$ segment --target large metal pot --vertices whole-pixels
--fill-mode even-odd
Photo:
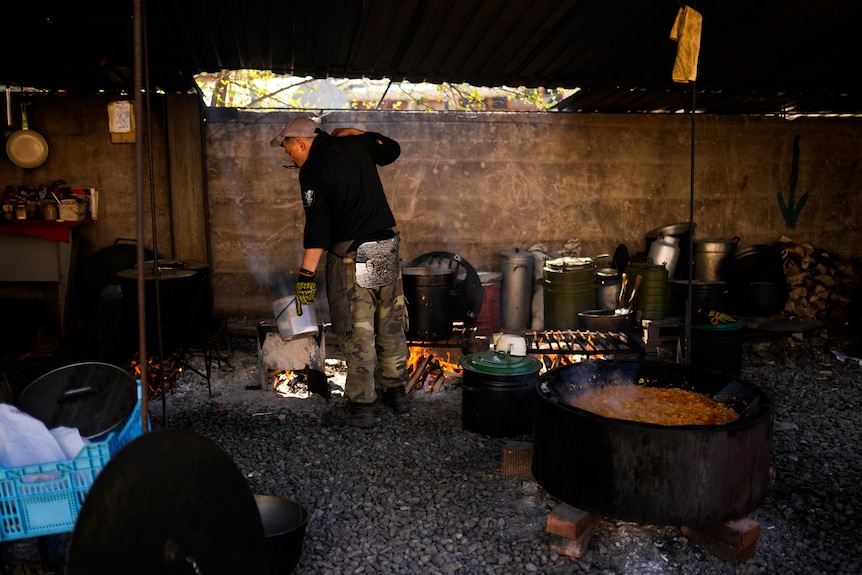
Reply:
[[[137,402],[137,384],[129,372],[111,364],[96,362],[83,362],[60,367],[36,379],[21,392],[16,403],[20,410],[42,421],[49,429],[60,426],[76,428],[83,438],[96,439],[115,429],[131,415]]]
[[[693,251],[694,275],[695,279],[706,281],[728,281],[733,263],[733,256],[741,238],[735,237],[729,240],[713,239],[695,240]]]
[[[534,420],[532,474],[550,494],[575,507],[609,517],[643,523],[692,526],[713,524],[745,516],[764,499],[768,485],[773,413],[771,397],[753,385],[728,374],[704,368],[659,362],[615,361],[589,361],[552,370],[542,376],[538,386]],[[731,406],[742,416],[730,424],[666,426],[604,417],[570,405],[572,397],[596,386],[638,383],[648,386],[686,389],[706,394]]]
[[[453,332],[454,310],[455,305],[454,294],[455,275],[453,270],[435,267],[410,266],[402,269],[402,280],[409,320],[409,328],[406,335],[409,339],[427,341],[436,341],[449,338]]]
[[[149,346],[155,350],[159,345],[158,336],[160,331],[158,327],[160,321],[162,340],[166,350],[173,351],[177,348],[189,345],[197,338],[200,318],[196,304],[199,292],[198,273],[194,270],[148,265],[143,271],[146,312],[146,328]],[[137,286],[138,272],[136,268],[118,271],[117,276],[122,291],[123,329],[127,344],[137,344],[138,322]]]
[[[729,281],[729,286],[733,312],[742,316],[767,316],[781,312],[785,307],[789,294],[780,248],[773,245],[759,244],[735,250]]]

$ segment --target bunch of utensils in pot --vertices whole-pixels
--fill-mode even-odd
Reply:
[[[626,291],[629,277],[626,272],[622,272],[621,277],[621,284],[619,296],[618,307],[615,313],[622,314],[627,314],[631,312],[633,303],[643,280],[643,276],[637,273],[632,290],[627,299],[626,296]]]

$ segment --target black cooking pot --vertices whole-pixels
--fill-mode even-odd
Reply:
[[[512,437],[530,434],[532,429],[535,389],[543,363],[537,359],[529,356],[510,355],[504,352],[487,351],[464,356],[461,361],[463,369],[462,380],[462,423],[466,429],[496,437]]]
[[[454,289],[455,275],[452,270],[430,267],[413,266],[402,268],[402,281],[409,321],[409,327],[406,334],[409,340],[436,341],[449,338],[453,332],[454,310]]]
[[[201,291],[198,272],[193,269],[178,268],[148,265],[144,268],[144,283],[146,318],[145,325],[150,349],[158,349],[160,343],[158,338],[160,334],[166,351],[172,352],[181,347],[187,347],[197,339],[200,322],[199,304]],[[133,347],[138,343],[138,305],[137,300],[138,272],[135,267],[117,272],[122,294],[122,319],[124,333],[127,344]]]
[[[755,386],[726,373],[684,365],[659,362],[616,361],[589,361],[558,368],[543,375],[538,386],[534,420],[532,474],[549,493],[572,506],[608,517],[642,523],[692,526],[713,524],[745,516],[764,499],[769,480],[769,464],[773,423],[773,405],[769,396]],[[652,387],[679,388],[706,394],[728,405],[742,415],[736,421],[723,425],[665,426],[604,417],[570,405],[572,397],[592,387],[635,383]]]
[[[743,316],[768,316],[781,312],[785,307],[789,294],[780,248],[773,245],[759,244],[736,250],[730,268],[729,289],[732,313]]]

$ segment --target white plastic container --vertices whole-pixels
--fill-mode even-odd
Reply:
[[[305,336],[309,336],[318,333],[318,327],[315,309],[313,304],[302,305],[302,316],[296,314],[296,300],[295,296],[289,296],[277,300],[273,302],[272,307],[275,318],[278,331],[282,339],[287,340]]]

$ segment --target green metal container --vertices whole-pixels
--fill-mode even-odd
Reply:
[[[669,302],[668,273],[663,265],[646,263],[632,262],[625,270],[627,275],[626,292],[626,303],[630,297],[636,283],[637,275],[641,276],[642,280],[631,306],[639,315],[641,319],[647,319],[658,320],[666,317]]]
[[[564,257],[546,261],[543,268],[544,296],[544,329],[576,329],[579,324],[578,312],[594,309],[596,300],[595,283],[596,266],[592,258],[572,257]]]

